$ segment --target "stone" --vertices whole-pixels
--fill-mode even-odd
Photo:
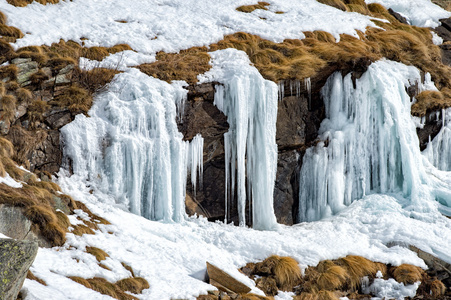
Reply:
[[[57,108],[53,108],[49,113],[45,114],[45,122],[50,128],[55,129],[59,129],[73,120],[73,118],[69,110],[65,109]]]
[[[30,58],[16,58],[12,60],[11,59],[11,63],[17,65],[24,64],[32,61],[32,59]]]
[[[22,64],[17,64],[18,70],[17,79],[17,83],[23,86],[29,81],[31,76],[39,70],[38,67],[38,63],[34,61],[29,61],[31,62],[20,63]]]
[[[451,18],[445,18],[438,20],[441,22],[441,26],[442,26],[448,30],[449,31],[451,31]]]
[[[260,289],[268,296],[273,296],[277,295],[278,291],[278,289],[277,284],[275,279],[270,277],[260,277],[262,278],[258,278],[256,282],[256,286]]]
[[[217,267],[207,262],[207,270],[210,280],[210,284],[216,287],[220,290],[227,293],[233,292],[239,294],[244,294],[250,292],[252,288],[250,288],[225,272]]]
[[[31,231],[31,227],[32,223],[22,214],[22,209],[18,207],[8,206],[4,204],[0,204],[0,233],[12,238],[17,239],[24,240],[32,238],[34,235]]]
[[[400,22],[405,24],[409,24],[406,18],[404,17],[400,14],[394,11],[390,8],[389,7],[388,12]]]
[[[60,70],[58,74],[60,75],[64,75],[70,73],[75,67],[75,65],[71,64],[68,65],[64,67],[64,68]]]
[[[21,241],[10,239],[0,239],[0,272],[1,276],[0,285],[0,299],[5,300],[16,300],[20,290],[26,277],[28,270],[32,264],[37,254],[38,249],[38,245],[36,242],[28,241]]]

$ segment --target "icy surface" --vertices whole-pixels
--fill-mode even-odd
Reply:
[[[226,211],[234,202],[235,194],[237,198],[240,225],[246,225],[245,207],[248,202],[252,216],[252,224],[255,229],[274,229],[277,223],[273,207],[273,194],[277,164],[277,145],[275,141],[278,97],[278,88],[275,83],[264,79],[256,68],[252,66],[245,52],[234,49],[226,49],[210,53],[211,57],[212,69],[199,77],[201,82],[210,81],[218,81],[224,85],[216,85],[216,90],[214,103],[228,117],[229,130],[224,136],[226,184]]]
[[[36,3],[20,8],[7,4],[6,0],[0,0],[0,10],[8,16],[9,24],[18,27],[25,33],[25,37],[15,42],[18,47],[33,45],[50,44],[61,39],[81,42],[81,38],[88,38],[84,41],[87,46],[111,46],[125,42],[140,53],[152,54],[162,50],[172,52],[200,45],[207,45],[221,40],[224,35],[242,31],[259,35],[264,38],[279,42],[287,38],[304,38],[302,31],[324,30],[330,32],[337,38],[343,32],[358,37],[355,29],[365,31],[366,26],[374,26],[369,17],[353,13],[347,13],[320,3],[315,0],[298,0],[292,1],[272,0],[268,11],[258,10],[251,13],[238,12],[234,9],[241,5],[256,4],[247,0],[204,1],[194,0],[135,0],[131,6],[128,0],[85,0],[63,1],[55,5],[41,5]],[[285,14],[275,14],[281,10]],[[117,21],[127,21],[122,23]]]
[[[191,158],[191,167],[194,173],[202,163],[195,145],[190,152],[176,126],[177,103],[182,102],[187,93],[178,82],[172,85],[146,75],[135,69],[131,69],[126,72],[118,75],[109,91],[97,97],[88,117],[81,115],[76,116],[75,120],[61,129],[65,157],[71,161],[74,173],[84,178],[89,185],[95,186],[114,195],[117,203],[129,208],[131,212],[156,220],[179,220],[184,217],[184,201],[186,180],[187,160],[189,153],[195,153]],[[196,145],[203,144],[202,138],[198,136]]]
[[[439,177],[428,175],[435,172],[422,157],[418,147],[419,143],[414,124],[410,115],[410,98],[405,91],[405,87],[420,81],[420,75],[417,69],[389,61],[380,61],[371,65],[366,73],[356,81],[355,89],[350,74],[343,78],[339,72],[331,76],[322,90],[326,111],[326,119],[322,122],[319,133],[321,142],[307,150],[303,160],[300,178],[300,206],[299,217],[301,221],[312,221],[335,214],[353,201],[372,193],[382,193],[401,192],[410,202],[416,210],[431,209],[431,200],[436,199],[450,207],[451,198],[449,192],[450,186],[450,173]]]
[[[440,131],[434,138],[427,146],[423,153],[434,166],[441,170],[446,171],[451,171],[451,109],[442,110],[441,116],[442,120],[442,127]]]
[[[434,4],[428,0],[365,0],[366,4],[373,3],[379,3],[386,7],[386,8],[390,8],[399,13],[403,16],[408,20],[409,24],[422,27],[435,27],[440,26],[440,22],[438,20],[442,18],[447,18],[451,16],[451,12],[449,12]]]

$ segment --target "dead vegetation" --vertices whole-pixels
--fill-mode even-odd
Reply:
[[[368,278],[370,285],[378,275],[385,279],[393,278],[397,281],[407,285],[420,281],[421,284],[417,291],[417,295],[422,295],[426,299],[430,299],[430,295],[435,295],[434,299],[445,296],[446,288],[442,281],[430,276],[422,269],[412,265],[404,264],[397,267],[388,266],[382,263],[372,261],[360,256],[351,255],[335,260],[328,260],[322,261],[315,267],[308,267],[302,276],[297,262],[292,258],[273,255],[258,263],[249,263],[239,270],[256,282],[256,286],[264,292],[268,298],[278,295],[279,290],[294,292],[296,296],[292,299],[303,300],[337,300],[345,296],[351,299],[362,299],[369,296],[362,293],[362,278]],[[237,299],[247,299],[243,295],[239,295]],[[215,299],[208,296],[199,299]]]
[[[257,4],[251,5],[245,5],[237,7],[236,10],[240,12],[248,13],[252,12],[257,9],[268,10],[267,6],[271,5],[267,2],[258,2]]]
[[[24,7],[34,2],[34,1],[44,5],[51,4],[55,4],[59,3],[59,0],[7,0],[8,3],[15,6],[20,7]]]
[[[258,69],[264,78],[276,82],[283,80],[301,80],[321,74],[326,70],[331,69],[364,72],[369,64],[384,57],[402,63],[415,66],[424,72],[428,72],[432,75],[432,79],[445,97],[442,103],[431,101],[441,107],[450,105],[449,97],[443,92],[451,87],[451,68],[441,62],[441,49],[433,43],[429,28],[422,28],[401,23],[389,13],[387,9],[381,5],[376,3],[367,5],[363,0],[320,0],[319,2],[347,11],[357,12],[377,18],[387,19],[389,23],[373,20],[381,29],[370,27],[364,32],[357,31],[359,38],[348,35],[342,34],[338,43],[332,34],[322,31],[304,32],[306,38],[301,40],[286,40],[280,43],[275,43],[251,34],[240,32],[225,36],[224,39],[207,47],[197,47],[184,50],[177,53],[158,53],[156,62],[139,66],[142,72],[169,82],[173,80],[184,80],[191,84],[197,83],[197,75],[206,72],[210,68],[207,52],[229,48],[234,48],[246,52],[254,66]],[[260,3],[242,9],[250,11],[256,7],[260,8],[265,6]],[[423,110],[418,110],[417,114],[424,114]],[[430,105],[431,109],[435,109],[434,105]]]
[[[150,286],[148,282],[145,278],[139,277],[135,277],[133,274],[132,277],[119,280],[116,283],[112,283],[103,278],[96,277],[88,279],[73,276],[68,278],[88,288],[96,291],[102,294],[107,295],[116,299],[123,300],[133,300],[138,298],[128,293],[137,294],[141,294],[144,289],[148,289]],[[134,274],[133,270],[131,268],[131,273]]]

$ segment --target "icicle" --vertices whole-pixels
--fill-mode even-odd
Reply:
[[[308,97],[308,108],[311,109],[311,81],[310,77],[304,79],[304,84],[306,91],[307,89]]]
[[[252,65],[244,52],[233,49],[218,50],[211,53],[213,68],[203,76],[206,80],[223,82],[225,88],[216,90],[215,102],[228,118],[229,130],[224,136],[226,185],[226,212],[230,210],[236,192],[240,225],[246,225],[246,203],[250,203],[253,227],[259,229],[274,229],[277,224],[273,207],[273,193],[277,164],[277,146],[275,142],[278,94],[282,89],[275,84],[264,79]],[[248,183],[248,196],[246,190],[246,179]],[[224,220],[227,220],[227,212]]]
[[[188,166],[188,170],[190,171],[191,181],[193,188],[194,195],[196,194],[197,178],[199,176],[199,187],[202,188],[203,174],[203,151],[204,141],[203,137],[198,133],[192,140],[189,144],[188,159],[187,158]]]
[[[157,79],[147,76],[134,68],[118,75],[109,92],[99,95],[89,113],[89,118],[83,115],[76,116],[75,120],[61,129],[65,158],[71,160],[75,176],[79,176],[88,180],[90,185],[96,186],[101,191],[112,194],[118,203],[129,208],[132,212],[153,220],[180,221],[186,215],[184,206],[187,171],[187,156],[188,146],[182,139],[182,134],[177,130],[176,116],[181,113],[186,93],[179,82],[171,85]],[[194,148],[199,152],[200,141]],[[195,165],[200,166],[199,159]]]
[[[284,97],[284,85],[285,81],[284,80],[280,80],[282,81],[279,81],[278,85],[279,97],[279,101],[281,101]]]
[[[323,142],[307,150],[303,158],[303,163],[300,174],[300,221],[313,221],[338,212],[344,207],[370,193],[401,192],[417,205],[426,198],[433,198],[432,193],[427,197],[421,189],[428,190],[422,184],[426,177],[418,146],[419,142],[415,131],[415,127],[410,115],[410,99],[405,90],[405,85],[409,83],[404,76],[408,74],[414,78],[420,79],[416,69],[388,61],[380,61],[371,65],[366,73],[357,81],[355,90],[350,74],[343,78],[340,73],[336,73],[329,78],[322,91],[326,112],[326,119],[321,123],[320,138],[328,143],[327,148]]]
[[[451,171],[451,112],[451,108],[441,110],[441,115],[442,127],[438,134],[434,138],[433,140],[428,143],[427,148],[422,152],[432,164],[437,168],[444,171]]]

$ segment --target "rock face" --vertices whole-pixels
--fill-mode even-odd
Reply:
[[[276,141],[278,145],[279,155],[274,196],[274,205],[277,219],[279,223],[292,224],[296,221],[299,184],[297,176],[301,165],[303,153],[307,145],[311,144],[316,138],[320,123],[324,115],[324,107],[319,95],[319,91],[325,81],[314,81],[309,90],[303,82],[283,82],[285,92],[279,102]],[[194,191],[188,183],[186,202],[187,212],[190,215],[196,214],[205,216],[212,221],[225,219],[225,188],[224,135],[228,130],[227,117],[214,106],[214,86],[218,83],[207,83],[189,87],[188,100],[185,106],[184,115],[179,125],[179,130],[183,133],[186,140],[190,140],[199,132],[204,138],[204,168],[203,185]],[[237,224],[238,222],[237,205],[233,202],[227,219]],[[293,93],[293,86],[296,86]]]
[[[1,276],[0,285],[0,299],[7,300],[15,300],[23,284],[28,270],[32,264],[37,254],[38,249],[38,245],[36,242],[26,241],[20,241],[9,239],[0,239],[0,272]]]

